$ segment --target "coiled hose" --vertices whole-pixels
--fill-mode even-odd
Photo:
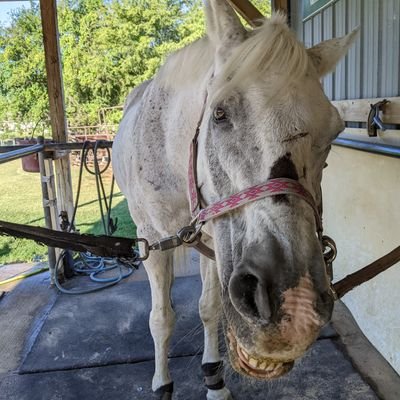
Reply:
[[[69,250],[63,250],[58,257],[56,262],[54,279],[56,287],[63,293],[68,294],[85,294],[101,290],[114,285],[131,275],[135,269],[137,269],[140,263],[136,261],[116,258],[108,258],[95,256],[89,253],[76,253],[72,258]],[[115,180],[113,175],[111,184],[110,195],[107,197],[102,177],[102,175],[109,167],[111,160],[110,148],[106,148],[107,154],[107,163],[101,170],[98,162],[97,153],[99,147],[100,141],[96,141],[93,151],[94,163],[94,171],[89,168],[88,161],[88,154],[91,149],[88,148],[88,142],[84,142],[81,154],[79,177],[73,213],[68,230],[70,233],[74,228],[74,224],[78,206],[82,182],[83,168],[89,173],[96,177],[96,182],[97,194],[104,233],[107,235],[111,235],[116,231],[118,219],[114,221],[111,217],[112,200]],[[59,280],[58,273],[60,269],[61,263],[67,257],[69,257],[71,267],[74,275],[82,275],[89,276],[92,281],[102,285],[85,289],[68,289],[62,286]],[[118,273],[114,276],[101,277],[101,275],[114,269]]]

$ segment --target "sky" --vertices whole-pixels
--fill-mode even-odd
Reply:
[[[4,25],[8,25],[11,19],[9,14],[11,10],[23,7],[28,8],[30,8],[30,2],[28,1],[0,1],[0,23]]]

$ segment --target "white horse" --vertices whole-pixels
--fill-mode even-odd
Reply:
[[[201,121],[198,139],[197,182],[203,207],[247,188],[275,178],[288,178],[301,184],[311,195],[316,204],[320,205],[322,171],[333,140],[344,128],[343,122],[323,92],[319,79],[331,70],[347,51],[356,33],[325,42],[307,50],[294,37],[281,15],[276,15],[255,30],[247,31],[227,2],[221,0],[205,1],[207,36],[170,56],[155,77],[134,90],[128,97],[119,130],[113,146],[113,167],[117,182],[127,199],[132,216],[138,227],[138,235],[152,241],[174,234],[191,220],[188,186],[189,147],[199,121]],[[241,374],[266,380],[280,376],[290,370],[295,359],[300,358],[315,340],[321,327],[330,319],[333,301],[325,268],[313,210],[306,202],[295,196],[281,194],[253,202],[209,222],[203,228],[206,243],[216,251],[216,263],[202,256],[200,264],[203,287],[199,308],[204,327],[204,350],[202,361],[207,389],[207,399],[224,400],[232,398],[222,379],[217,330],[221,315],[231,366]],[[173,251],[152,251],[144,264],[150,281],[152,297],[150,325],[155,347],[155,371],[151,387],[164,399],[171,398],[172,380],[168,368],[168,347],[175,319],[169,296],[173,279]]]

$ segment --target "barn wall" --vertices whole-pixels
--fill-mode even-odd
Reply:
[[[302,22],[302,1],[292,1],[292,26],[296,30],[298,38],[308,47],[327,39],[343,35],[360,25],[360,36],[346,58],[341,61],[334,72],[324,79],[324,87],[327,94],[332,100],[353,99],[375,97],[388,97],[399,96],[400,90],[399,72],[400,50],[399,42],[400,32],[400,0],[339,0],[306,21]]]
[[[324,223],[326,233],[334,237],[337,243],[339,254],[334,266],[336,280],[369,263],[400,245],[400,160],[387,157],[334,146],[328,160],[329,166],[324,175],[323,187],[324,197]],[[340,62],[335,71],[323,79],[325,91],[332,100],[378,97],[400,96],[399,64],[400,34],[400,0],[339,0],[308,20],[302,22],[302,1],[292,1],[292,25],[299,39],[309,47],[321,41],[347,33],[357,26],[361,27],[360,36],[346,58]],[[364,333],[395,369],[400,374],[400,263],[368,283],[346,295],[343,300],[350,309]]]

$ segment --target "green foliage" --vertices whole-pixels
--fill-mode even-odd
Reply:
[[[271,14],[271,1],[267,0],[252,0],[252,2],[257,9],[265,16],[269,17]]]
[[[70,126],[98,124],[98,112],[100,108],[122,104],[130,89],[153,76],[167,54],[201,37],[205,32],[202,4],[202,0],[59,0],[58,5],[58,18],[63,67],[63,75],[67,115]],[[30,9],[22,9],[16,12],[9,27],[0,27],[0,121],[12,119],[26,124],[30,123],[32,130],[35,125],[48,125],[48,106],[39,5],[32,2]],[[254,0],[254,4],[267,16],[270,12],[270,2],[266,0]]]
[[[47,123],[48,115],[48,104],[44,62],[42,46],[41,23],[37,5],[32,4],[31,10],[21,9],[13,14],[12,23],[9,28],[0,27],[0,120],[14,119],[23,124],[32,123],[32,130],[39,122]]]

